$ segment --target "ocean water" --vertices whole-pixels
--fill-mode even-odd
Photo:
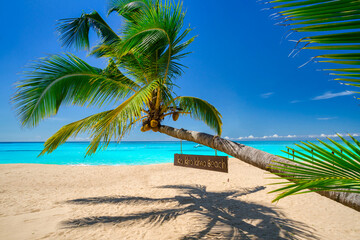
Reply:
[[[180,141],[158,142],[143,142],[132,142],[110,143],[106,150],[97,152],[93,155],[85,157],[86,149],[89,143],[87,142],[70,142],[62,145],[52,153],[43,156],[37,157],[43,148],[43,142],[0,142],[0,164],[17,163],[51,164],[66,165],[143,165],[173,162],[173,157],[175,153],[180,153]],[[286,146],[293,147],[295,142],[285,141],[249,141],[243,143],[249,146],[268,152],[272,154],[286,156],[287,154],[281,152],[281,150],[286,150]],[[215,150],[192,142],[182,141],[182,153],[185,154],[211,155],[215,155]],[[226,156],[226,154],[221,152],[216,153],[221,156]]]

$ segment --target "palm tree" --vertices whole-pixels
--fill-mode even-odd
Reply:
[[[93,154],[100,145],[105,146],[113,139],[119,140],[138,123],[142,124],[141,131],[159,131],[161,124],[165,117],[172,117],[175,122],[181,116],[186,115],[203,121],[220,136],[222,123],[220,114],[213,105],[199,98],[183,96],[175,96],[173,91],[176,78],[181,75],[183,66],[178,61],[189,53],[184,51],[194,39],[193,37],[184,42],[191,29],[182,30],[184,17],[181,4],[173,5],[169,2],[149,1],[143,1],[115,1],[111,3],[109,13],[115,12],[124,17],[125,21],[121,37],[116,34],[97,12],[82,14],[80,18],[62,19],[58,27],[61,40],[65,46],[73,46],[79,49],[89,49],[89,32],[90,28],[94,29],[102,42],[90,51],[90,55],[108,59],[108,66],[104,69],[93,67],[74,55],[69,54],[61,55],[54,55],[39,61],[33,66],[34,71],[28,73],[28,78],[20,82],[14,100],[17,104],[17,109],[23,125],[30,126],[36,126],[40,120],[57,113],[61,104],[93,105],[100,106],[109,103],[124,101],[114,109],[96,114],[67,125],[62,128],[48,140],[42,153],[51,152],[71,136],[75,136],[81,132],[91,132],[92,140],[86,154]]]
[[[121,35],[116,34],[97,12],[84,13],[78,18],[62,19],[59,25],[60,39],[64,46],[89,50],[89,30],[95,30],[101,42],[90,51],[90,55],[108,60],[108,65],[104,70],[91,66],[81,59],[71,54],[55,55],[42,59],[35,63],[25,79],[21,80],[17,85],[17,91],[13,98],[19,116],[23,125],[33,127],[42,120],[56,114],[61,105],[66,104],[85,106],[101,106],[111,103],[121,103],[114,109],[99,113],[69,124],[63,127],[45,142],[45,146],[41,154],[50,153],[70,137],[84,132],[90,133],[91,141],[86,154],[91,154],[100,148],[105,148],[111,140],[119,141],[137,124],[142,124],[141,131],[157,131],[176,138],[195,142],[221,151],[260,168],[267,170],[273,160],[287,162],[283,159],[262,151],[220,137],[222,126],[221,115],[214,106],[199,98],[183,96],[176,96],[173,90],[176,78],[180,76],[184,66],[178,61],[189,53],[184,51],[194,38],[184,41],[192,29],[187,28],[183,31],[183,21],[185,16],[181,3],[174,4],[169,1],[149,0],[117,0],[110,2],[109,13],[116,13],[125,19]],[[185,115],[201,120],[216,132],[216,136],[204,133],[169,127],[162,124],[164,118],[171,117],[175,121]],[[342,199],[336,194],[330,197],[342,203]],[[355,205],[360,208],[360,200]]]

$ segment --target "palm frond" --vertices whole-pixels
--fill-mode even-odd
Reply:
[[[123,41],[117,45],[116,50],[119,54],[126,55],[131,52],[136,52],[148,59],[159,63],[159,75],[161,72],[164,78],[167,74],[171,56],[178,53],[188,45],[191,41],[187,45],[185,42],[182,49],[180,45],[174,54],[172,52],[173,48],[180,43],[180,41],[184,39],[189,31],[189,29],[184,30],[181,34],[181,31],[183,24],[184,14],[182,10],[182,4],[172,5],[169,0],[164,3],[160,3],[158,8],[154,7],[150,8],[141,14],[138,14],[133,22],[127,22],[124,27],[123,34]],[[160,60],[164,55],[167,61],[164,66]]]
[[[100,44],[93,48],[89,55],[94,56],[99,58],[104,57],[113,59],[116,64],[119,68],[123,69],[127,76],[132,76],[135,82],[139,84],[148,84],[149,80],[157,77],[153,65],[157,64],[156,62],[141,55],[137,54],[133,52],[128,52],[127,54],[123,54],[117,50],[118,46],[119,45],[113,44],[108,45],[104,44]]]
[[[133,20],[134,16],[140,12],[143,12],[150,9],[155,3],[155,1],[153,0],[135,0],[137,1],[131,0],[111,0],[108,5],[108,14],[110,14],[114,12],[116,12],[123,17],[128,20]]]
[[[186,41],[181,43],[180,36],[179,38],[175,40],[174,44],[163,53],[159,58],[157,62],[158,68],[160,69],[159,72],[161,76],[165,76],[166,71],[163,70],[167,70],[167,73],[168,79],[171,79],[179,77],[183,73],[183,69],[187,66],[182,65],[179,61],[180,60],[192,52],[182,52],[195,40],[196,36],[195,36]],[[183,37],[185,37],[191,30],[192,29],[187,29],[182,33]]]
[[[353,142],[349,141],[338,135],[342,141],[341,144],[329,138],[331,144],[318,140],[322,146],[309,142],[302,142],[302,145],[296,144],[301,150],[289,148],[290,152],[282,151],[290,155],[287,159],[290,163],[275,162],[271,165],[271,169],[282,172],[276,174],[282,176],[280,179],[288,179],[293,182],[283,182],[275,184],[283,184],[284,186],[271,192],[281,192],[273,201],[276,201],[290,195],[315,191],[336,191],[360,193],[360,142],[349,134]]]
[[[333,51],[350,51],[346,57],[345,54],[325,54],[313,57],[320,58],[325,56],[330,60],[320,61],[329,63],[351,65],[359,65],[358,56],[360,53],[360,31],[360,9],[358,0],[302,0],[298,1],[288,0],[277,0],[269,2],[275,5],[271,8],[280,11],[272,16],[278,20],[278,25],[290,26],[290,31],[296,32],[300,32],[307,35],[299,39],[295,50],[309,49]],[[360,79],[358,75],[353,78],[347,78],[348,81],[354,80],[354,82]],[[319,33],[314,36],[309,36],[307,32]],[[359,86],[356,84],[346,83],[346,85]],[[355,56],[350,58],[350,54]],[[306,44],[302,47],[300,46]],[[360,68],[355,69],[360,70]]]
[[[92,137],[96,135],[98,129],[96,127],[99,122],[103,121],[107,118],[108,114],[111,114],[113,110],[108,110],[110,111],[101,112],[64,126],[59,130],[44,143],[44,148],[39,155],[49,154],[58,148],[62,144],[66,142],[70,137],[75,137],[81,133],[86,133],[91,134]],[[131,118],[125,118],[120,115],[108,125],[106,129],[106,133],[103,133],[104,139],[110,139],[107,141],[102,143],[102,148],[105,149],[111,139],[119,141],[128,133],[141,118],[134,118],[133,122],[128,120]],[[97,141],[91,143],[86,154],[89,155],[95,152],[101,142]],[[89,151],[91,147],[93,151]],[[92,145],[96,144],[96,146]],[[93,148],[96,147],[96,149]]]
[[[57,147],[65,142],[71,136],[75,137],[80,133],[90,133],[92,139],[88,148],[86,155],[90,155],[96,152],[101,143],[103,149],[113,140],[120,141],[124,136],[124,135],[130,131],[135,123],[141,119],[141,115],[145,104],[149,99],[153,90],[157,87],[158,82],[154,81],[154,82],[141,89],[121,104],[115,109],[99,113],[67,125],[63,127],[44,143],[44,149],[40,155],[54,151]]]
[[[136,83],[124,76],[119,70],[114,71],[114,65],[103,70],[91,66],[79,58],[73,55],[66,54],[64,55],[53,55],[49,57],[41,59],[30,66],[33,70],[26,73],[26,78],[18,82],[16,85],[17,90],[12,99],[16,106],[16,110],[20,118],[23,125],[30,126],[35,126],[43,119],[55,115],[62,104],[91,105],[100,106],[106,103],[126,97],[130,92],[134,92],[138,87]]]
[[[206,101],[198,98],[185,96],[183,96],[175,98],[175,102],[176,106],[186,112],[190,112],[190,117],[203,121],[206,124],[212,129],[220,136],[222,131],[222,124],[221,115],[215,107]]]
[[[94,30],[104,44],[110,44],[120,40],[119,36],[114,32],[111,28],[96,11],[94,11],[88,14],[84,13],[78,18],[71,18],[63,19],[59,20],[59,23],[57,29],[60,34],[60,40],[65,47],[74,47],[77,49],[84,49],[88,50],[90,46],[89,39],[89,33],[90,29]]]
[[[126,100],[120,105],[116,108],[108,113],[104,118],[99,120],[94,127],[94,131],[92,135],[92,140],[90,143],[87,153],[87,155],[92,154],[96,152],[100,143],[104,146],[107,146],[112,139],[117,137],[117,140],[120,141],[123,135],[124,130],[118,131],[117,136],[113,128],[114,123],[118,122],[129,122],[121,126],[125,129],[129,129],[129,124],[137,121],[141,116],[146,105],[150,100],[154,90],[159,87],[159,80],[154,80],[149,84],[145,86],[130,97]]]
[[[88,131],[91,131],[96,124],[99,120],[104,118],[107,114],[111,112],[113,110],[109,110],[109,111],[102,112],[85,118],[69,124],[64,126],[59,130],[44,143],[44,148],[40,154],[40,155],[44,155],[46,153],[50,153],[54,151],[59,146],[64,143],[71,137],[75,137],[80,133],[84,133]]]

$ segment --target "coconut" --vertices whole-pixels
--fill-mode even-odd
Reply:
[[[177,112],[175,112],[175,114],[174,112],[172,116],[173,120],[173,121],[177,121],[179,117],[179,113]]]
[[[142,126],[140,130],[142,131],[140,132],[145,132],[144,126]]]
[[[159,127],[157,126],[152,128],[151,128],[154,132],[158,132],[159,131]]]
[[[158,126],[159,122],[156,120],[151,120],[150,124],[151,128],[154,128]]]
[[[149,125],[150,124],[145,124],[143,127],[145,132],[150,130],[151,129]]]

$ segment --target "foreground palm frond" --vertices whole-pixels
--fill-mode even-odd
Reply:
[[[313,57],[312,59],[319,59],[318,62],[324,62],[337,64],[340,68],[324,69],[331,72],[330,74],[336,76],[335,80],[341,81],[343,84],[352,86],[359,87],[360,75],[360,68],[357,66],[360,65],[360,2],[357,0],[302,0],[298,1],[290,0],[276,0],[268,2],[276,5],[271,8],[280,11],[272,15],[278,21],[277,25],[290,26],[290,31],[294,32],[309,33],[317,33],[319,35],[307,34],[302,38],[297,41],[296,48],[293,52],[299,51],[303,49],[327,50],[332,52],[329,54],[323,54]],[[349,65],[343,69],[342,65]],[[344,49],[347,53],[341,53]]]
[[[183,27],[185,14],[181,2],[176,4],[170,1],[148,0],[115,0],[110,2],[109,13],[116,13],[125,20],[122,28],[121,35],[117,35],[99,14],[95,11],[88,14],[84,13],[78,18],[61,19],[58,25],[58,29],[63,46],[79,49],[89,50],[90,46],[89,35],[91,30],[96,32],[101,42],[90,51],[91,56],[107,59],[108,64],[105,69],[92,67],[83,60],[71,54],[54,55],[41,59],[30,66],[31,70],[25,76],[16,86],[17,90],[12,99],[16,106],[16,110],[23,125],[33,127],[37,125],[42,120],[56,114],[62,105],[73,105],[101,107],[106,104],[117,104],[114,109],[93,115],[67,125],[63,127],[45,142],[45,147],[40,155],[52,152],[71,137],[75,137],[80,133],[88,133],[92,138],[86,154],[92,154],[100,147],[106,147],[111,140],[119,141],[137,124],[142,123],[141,131],[159,131],[162,122],[167,116],[171,116],[175,122],[180,115],[186,114],[195,119],[201,120],[220,135],[222,125],[221,116],[214,106],[201,99],[189,97],[178,97],[173,91],[177,77],[181,76],[184,67],[179,61],[190,52],[183,52],[193,41],[195,37],[186,39],[192,29]]]
[[[291,164],[276,162],[272,164],[271,169],[277,171],[281,171],[281,173],[276,173],[283,179],[291,180],[293,182],[281,182],[276,184],[286,185],[271,192],[281,192],[274,200],[275,201],[290,195],[315,191],[335,191],[360,193],[360,142],[350,135],[352,142],[345,139],[339,135],[343,143],[341,144],[329,138],[331,144],[318,140],[322,146],[309,142],[302,142],[302,145],[296,144],[301,150],[288,148],[291,152],[282,151],[292,157],[286,158]]]

